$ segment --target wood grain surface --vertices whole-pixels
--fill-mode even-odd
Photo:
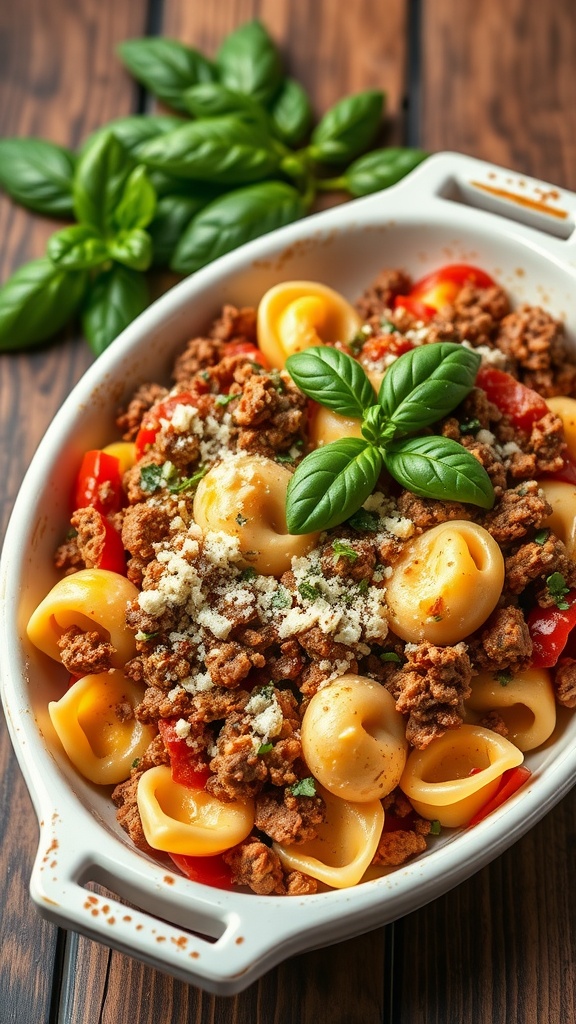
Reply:
[[[495,0],[390,0],[378,6],[369,0],[228,0],[202,4],[176,0],[50,0],[0,4],[0,135],[38,135],[73,147],[105,120],[141,109],[147,102],[113,54],[119,40],[149,33],[173,36],[212,55],[225,33],[252,17],[261,17],[280,46],[288,69],[309,89],[317,115],[345,93],[382,86],[389,96],[385,141],[418,144],[430,150],[460,150],[576,190],[576,111],[573,60],[576,49],[576,20],[570,0],[512,0],[505,5]],[[2,814],[1,859],[0,1024],[390,1024],[564,1024],[576,1020],[576,887],[573,870],[576,829],[576,799],[570,794],[531,832],[494,863],[444,897],[388,927],[326,949],[290,959],[234,999],[212,997],[109,949],[41,921],[26,894],[38,834],[33,811],[2,723],[0,754]],[[92,357],[81,335],[71,331],[56,344],[34,352],[0,357],[0,422],[1,524],[4,528],[25,469],[49,421]],[[41,254],[54,224],[25,213],[0,196],[0,281],[22,263]]]

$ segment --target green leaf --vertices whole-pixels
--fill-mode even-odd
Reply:
[[[114,222],[119,229],[128,231],[141,228],[146,228],[154,216],[156,205],[156,193],[147,175],[146,168],[139,164],[132,172],[127,179],[122,196],[114,212]]]
[[[294,796],[313,797],[316,795],[316,780],[311,776],[300,780],[296,783],[295,783],[290,787],[290,791]]]
[[[457,442],[447,438],[434,435],[393,441],[382,453],[385,465],[392,476],[403,486],[418,496],[443,500],[469,503],[488,509],[492,507],[495,499],[493,487],[489,476],[478,460]]]
[[[102,135],[80,158],[74,181],[74,206],[76,217],[79,222],[90,226],[105,235],[115,228],[114,216],[123,198],[127,181],[134,168],[134,162],[123,146],[111,132]]]
[[[149,299],[146,281],[142,274],[123,266],[115,265],[108,271],[97,277],[91,286],[82,312],[82,324],[84,332],[94,353],[99,356],[108,346],[148,305]]]
[[[194,216],[207,205],[207,200],[200,198],[167,195],[161,198],[158,202],[154,218],[148,227],[148,232],[152,240],[153,258],[153,266],[169,266],[174,256],[177,247],[180,240]]]
[[[366,409],[374,404],[375,400],[374,390],[362,366],[346,353],[329,346],[315,346],[290,356],[286,362],[286,368],[294,381],[303,393],[320,404],[342,415],[361,419]]]
[[[270,112],[273,126],[278,136],[288,145],[296,145],[302,142],[310,128],[313,120],[313,113],[309,98],[305,90],[298,81],[291,78],[286,78]]]
[[[148,167],[147,171],[149,179],[159,199],[168,196],[181,196],[193,198],[203,198],[205,204],[226,191],[226,186],[213,185],[203,182],[177,176],[158,169]]]
[[[245,94],[235,92],[218,83],[206,83],[191,87],[186,91],[184,99],[188,112],[198,119],[232,114],[241,119],[261,125],[266,130],[270,130],[270,119],[261,104]]]
[[[220,47],[216,56],[216,63],[221,83],[231,90],[252,96],[260,102],[267,103],[273,98],[281,83],[283,76],[282,62],[277,48],[264,27],[259,21],[255,20],[245,24],[227,36]]]
[[[398,147],[388,147],[374,150],[362,156],[349,166],[343,176],[343,186],[355,197],[363,196],[389,187],[399,181],[418,165],[427,158],[428,154],[424,150]]]
[[[186,89],[197,83],[213,81],[217,76],[212,64],[199,52],[177,41],[160,37],[151,37],[124,41],[119,47],[120,58],[134,77],[155,95],[175,110],[186,112],[183,96]]]
[[[80,151],[83,156],[103,135],[111,133],[120,141],[129,154],[137,159],[139,147],[149,140],[168,133],[184,123],[182,118],[171,115],[155,115],[137,114],[121,118],[113,119],[92,133],[85,141]]]
[[[108,252],[111,258],[120,263],[139,271],[144,271],[148,269],[152,260],[152,243],[150,235],[142,229],[138,228],[130,231],[120,231],[108,244]]]
[[[0,185],[12,199],[29,209],[52,217],[70,217],[73,211],[72,194],[72,183],[75,165],[75,155],[65,148],[41,139],[0,138]]]
[[[295,188],[282,182],[268,182],[239,189],[222,196],[207,205],[192,221],[182,237],[171,264],[172,269],[180,273],[189,274],[242,244],[298,219],[306,212],[304,200]]]
[[[381,384],[378,399],[387,415],[396,427],[398,433],[413,433],[437,421],[450,412],[463,400],[473,387],[480,362],[478,353],[459,344],[443,342],[418,346],[395,360],[388,369]]]
[[[313,131],[309,151],[313,159],[326,163],[338,163],[350,160],[359,154],[372,142],[380,127],[383,113],[384,93],[378,90],[369,90],[352,96],[346,97],[339,101],[327,112]]]
[[[245,122],[232,115],[224,115],[199,121],[190,122],[158,139],[151,140],[140,149],[139,158],[143,163],[181,177],[221,184],[238,185],[259,180],[275,172],[280,165],[281,155],[272,148],[271,140],[256,126]]]
[[[47,254],[54,264],[70,270],[82,270],[89,269],[99,266],[109,258],[105,241],[100,234],[91,227],[86,225],[73,225],[53,234],[49,240],[47,248]]]
[[[378,449],[366,441],[355,438],[345,438],[314,450],[300,463],[288,485],[286,511],[288,529],[291,534],[303,534],[339,525],[356,512],[374,489],[382,467],[382,458]]]
[[[30,262],[19,268],[0,289],[0,351],[11,351],[30,347],[44,341],[63,328],[76,311],[82,299],[86,284],[86,273],[70,271],[58,267],[47,257]]]

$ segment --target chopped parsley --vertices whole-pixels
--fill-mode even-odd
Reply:
[[[314,601],[321,596],[321,594],[317,587],[305,581],[299,584],[298,589],[299,592],[302,597],[307,600]]]
[[[248,519],[240,513],[238,513],[235,519],[236,523],[240,526],[241,526],[245,525],[248,521]]]
[[[140,472],[140,488],[147,493],[152,493],[165,488],[170,494],[176,494],[195,489],[198,483],[208,471],[208,467],[201,466],[192,477],[179,477],[177,468],[172,462],[167,461],[160,465],[156,464],[145,465]]]
[[[358,552],[349,545],[341,541],[337,540],[332,543],[332,547],[334,554],[334,562],[337,562],[340,557],[343,557],[353,562],[359,557]]]
[[[148,641],[153,639],[159,635],[159,631],[151,632],[138,631],[135,635],[135,640],[142,642]]]
[[[273,595],[270,602],[272,608],[283,608],[290,607],[292,603],[292,598],[288,590],[284,586],[279,586],[278,590]]]
[[[233,400],[240,397],[240,393],[230,393],[225,395],[217,395],[215,401],[217,405],[222,406],[226,406]]]
[[[392,662],[398,664],[402,664],[402,659],[396,652],[392,651],[385,651],[380,654],[380,660],[384,662]]]
[[[536,544],[542,545],[546,542],[549,536],[550,531],[545,528],[537,531],[534,536],[534,540]]]
[[[474,434],[481,429],[481,424],[478,418],[473,418],[468,421],[463,422],[459,423],[459,428],[462,434]]]
[[[247,581],[255,579],[258,575],[256,571],[253,567],[249,566],[242,570],[239,578],[243,581]]]
[[[382,332],[386,334],[399,333],[399,329],[393,322],[383,316],[380,320],[380,328]]]
[[[298,781],[298,782],[289,787],[289,791],[295,796],[299,796],[312,797],[316,795],[316,788],[315,779],[312,777],[308,777]]]
[[[138,766],[140,762],[140,758],[136,758],[132,763],[131,765],[131,769],[136,769]]]
[[[555,572],[546,579],[546,584],[550,595],[557,607],[561,610],[565,610],[570,607],[570,603],[565,599],[565,595],[569,593],[569,588],[567,587],[565,577],[559,572]]]
[[[287,452],[285,453],[277,453],[275,456],[276,461],[280,463],[293,463],[294,459],[291,454]]]
[[[282,394],[286,391],[285,384],[278,370],[272,370],[270,373],[270,379],[273,386],[278,394]]]
[[[262,743],[259,747],[257,753],[258,756],[261,756],[269,752],[273,749],[273,745],[271,741],[266,743]]]
[[[507,686],[511,682],[513,677],[510,672],[503,671],[495,674],[495,678],[501,686]]]
[[[439,820],[436,819],[431,821],[430,835],[439,835],[441,832],[441,824]]]
[[[377,532],[379,525],[379,519],[377,515],[372,513],[361,507],[347,521],[347,525],[360,532]]]
[[[359,580],[357,585],[358,589],[361,594],[366,594],[369,588],[369,580],[366,578]]]
[[[372,327],[368,324],[364,324],[358,331],[349,342],[348,345],[349,350],[355,355],[357,355],[361,352],[364,345],[373,332]]]

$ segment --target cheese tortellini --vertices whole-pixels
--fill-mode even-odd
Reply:
[[[576,553],[576,485],[557,480],[541,480],[540,485],[546,499],[552,507],[552,513],[542,522],[542,526],[549,527],[562,540],[566,547],[569,556],[574,558]]]
[[[471,717],[470,712],[479,719],[491,711],[496,711],[508,729],[507,737],[522,751],[532,750],[544,743],[553,732],[556,722],[556,703],[550,672],[541,668],[530,668],[519,672],[511,678],[502,678],[502,674],[486,672],[474,677],[471,684],[471,694],[466,703],[467,719]]]
[[[196,789],[173,781],[170,768],[165,765],[159,765],[144,772],[140,778],[137,791],[138,807],[146,840],[153,849],[192,856],[209,856],[218,854],[238,844],[248,836],[254,824],[254,808],[251,800],[224,803],[202,789]]]
[[[443,523],[410,540],[401,559],[395,564],[393,573],[387,584],[387,601],[391,628],[403,639],[410,642],[428,641],[440,645],[450,645],[464,639],[482,625],[497,605],[504,582],[504,559],[498,544],[484,528],[474,523],[462,520]]]
[[[384,797],[394,789],[402,774],[406,758],[405,724],[402,715],[396,711],[394,698],[380,683],[365,677],[351,674],[340,677],[318,691],[310,701],[303,718],[301,734],[304,757],[314,776],[331,794],[353,802],[367,802]]]
[[[322,787],[317,785],[317,791],[324,800],[326,807],[326,821],[320,825],[316,838],[297,845],[272,844],[286,870],[298,870],[334,888],[344,888],[355,885],[361,881],[373,858],[378,846],[384,823],[384,813],[381,801],[377,800],[361,803],[347,801],[333,795]]]
[[[285,514],[286,493],[291,474],[287,468],[267,458],[253,455],[242,455],[217,463],[199,483],[194,500],[194,519],[203,531],[222,532],[238,538],[241,552],[248,564],[264,575],[280,576],[291,567],[292,558],[306,555],[316,544],[319,533],[295,536],[288,533]]]
[[[69,627],[76,626],[82,631],[96,631],[116,649],[111,659],[113,667],[122,668],[136,653],[134,634],[126,625],[126,613],[128,606],[138,599],[137,587],[123,576],[108,570],[94,568],[80,570],[60,580],[36,608],[27,624],[28,637],[35,646],[55,660],[61,661],[58,640]]]
[[[436,738],[423,750],[414,749],[409,756],[399,785],[417,813],[426,818],[439,821],[444,827],[455,827],[466,825],[477,812],[494,794],[504,771],[522,764],[523,754],[514,744],[492,731],[479,726],[465,724]]]
[[[309,428],[309,436],[311,444],[315,447],[319,447],[347,437],[362,437],[361,430],[361,420],[344,416],[324,406],[316,405],[310,413]]]
[[[350,341],[361,327],[361,320],[357,312],[338,292],[320,283],[300,280],[281,283],[271,288],[260,301],[257,316],[257,334],[259,347],[272,367],[282,369],[288,356],[312,346]]]
[[[576,462],[576,399],[563,396],[555,396],[546,399],[546,404],[562,421],[565,439],[567,444],[569,454]]]
[[[156,728],[142,723],[134,717],[133,710],[143,699],[143,689],[119,670],[84,676],[76,681],[59,700],[50,702],[48,706],[52,724],[69,758],[80,773],[92,782],[103,785],[116,784],[129,778],[132,763],[143,755],[156,734]]]

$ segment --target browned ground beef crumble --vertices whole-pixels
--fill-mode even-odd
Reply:
[[[506,579],[499,605],[487,621],[466,642],[442,648],[426,642],[408,646],[391,632],[382,643],[342,642],[315,625],[285,637],[274,619],[262,617],[255,602],[230,606],[213,563],[201,559],[211,610],[225,613],[231,625],[226,638],[215,636],[207,626],[187,632],[173,607],[155,615],[134,604],[127,620],[136,633],[138,652],[125,671],[147,688],[135,714],[143,723],[179,719],[188,722],[196,756],[211,768],[207,789],[223,801],[252,797],[256,807],[254,834],[224,855],[236,882],[260,893],[299,895],[316,891],[316,881],[298,872],[285,872],[271,843],[298,844],[315,837],[325,814],[322,797],[295,795],[292,787],[310,774],[302,758],[299,726],[308,701],[326,680],[351,671],[370,676],[389,689],[406,721],[407,738],[413,746],[424,749],[433,738],[460,725],[474,672],[517,671],[530,663],[532,647],[524,610],[536,603],[545,608],[551,601],[544,579],[559,571],[570,587],[576,586],[576,565],[551,531],[543,543],[534,536],[551,510],[538,485],[540,475],[559,469],[565,450],[561,420],[551,412],[524,435],[476,387],[457,410],[437,425],[437,431],[465,446],[487,470],[495,487],[496,503],[489,512],[456,502],[420,498],[405,490],[392,490],[394,515],[411,523],[416,534],[444,522],[462,518],[476,521],[492,534],[505,555]],[[172,494],[163,486],[151,493],[144,484],[142,467],[172,465],[181,479],[190,478],[205,459],[218,458],[217,448],[210,452],[211,437],[230,450],[262,454],[294,467],[307,451],[307,400],[284,372],[264,370],[248,353],[227,354],[230,343],[256,343],[256,311],[226,306],[205,336],[192,338],[173,366],[174,389],[194,396],[203,430],[181,434],[167,423],[148,452],[123,478],[129,505],[114,517],[128,555],[128,577],[139,587],[150,591],[163,572],[156,555],[160,544],[168,542],[174,517],[192,520],[193,490]],[[453,304],[442,309],[428,327],[425,341],[451,340],[499,353],[499,366],[545,396],[576,393],[576,366],[567,351],[562,325],[539,308],[524,306],[512,313],[503,289],[464,285]],[[400,557],[406,540],[378,523],[374,531],[345,524],[321,537],[317,570],[343,594],[357,595],[366,586],[382,587],[386,569]],[[401,337],[422,327],[406,309],[392,310],[394,295],[410,291],[411,280],[400,270],[384,270],[356,303],[367,326],[364,338]],[[383,834],[373,863],[392,867],[425,850],[430,824],[417,816],[399,789],[383,801],[398,827]],[[135,801],[138,779],[147,768],[170,761],[159,734],[127,780],[113,790],[119,821],[139,848],[148,850]],[[74,535],[57,550],[56,565],[67,573],[96,564],[102,538],[97,516],[85,508],[73,516]],[[108,670],[114,651],[98,634],[67,630],[61,640],[62,661],[74,675]],[[135,440],[144,414],[165,398],[169,390],[160,383],[143,383],[118,416],[118,427],[125,440]],[[254,748],[252,699],[262,692],[282,710],[282,726],[261,753]],[[556,672],[557,696],[565,706],[576,707],[576,661],[565,657]],[[297,603],[300,583],[291,570],[280,581],[283,603]],[[333,537],[343,540],[354,553],[352,557],[334,557]],[[483,724],[505,735],[506,727],[495,712]],[[204,679],[201,688],[187,685],[194,678]],[[384,652],[397,660],[381,660]]]

